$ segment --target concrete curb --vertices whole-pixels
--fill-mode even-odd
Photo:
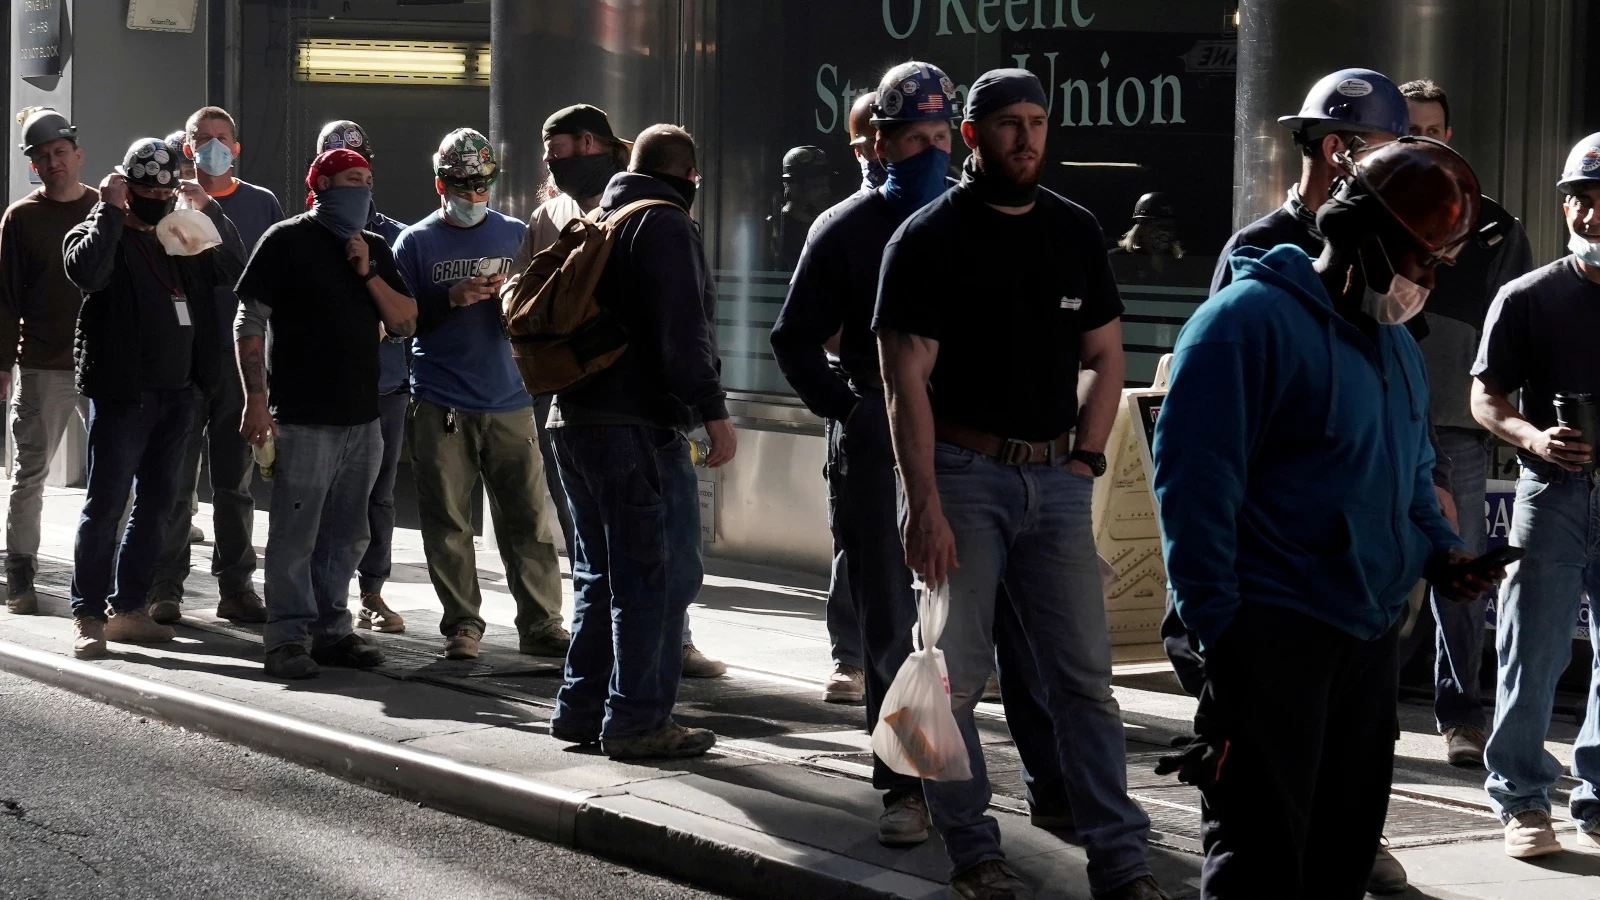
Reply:
[[[711,818],[663,807],[659,816],[619,808],[619,797],[553,786],[509,772],[463,763],[445,756],[312,723],[0,640],[0,669],[234,743],[441,810],[737,896],[777,900],[924,898],[941,894],[944,887],[914,876],[875,867],[817,848],[763,836],[764,849],[739,839],[736,828]]]

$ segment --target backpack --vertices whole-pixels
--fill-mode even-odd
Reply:
[[[623,324],[597,304],[594,293],[609,260],[618,228],[632,215],[653,206],[678,206],[664,199],[644,199],[627,204],[602,220],[598,210],[569,221],[553,245],[538,252],[520,276],[515,276],[502,293],[504,330],[526,389],[532,395],[550,394],[572,388],[615,363],[627,349],[629,336]]]

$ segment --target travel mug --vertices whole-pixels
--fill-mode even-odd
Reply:
[[[1593,446],[1600,435],[1596,422],[1596,410],[1592,395],[1588,393],[1557,392],[1552,397],[1558,425],[1579,432],[1580,436],[1574,440]],[[1594,455],[1591,450],[1590,461],[1584,464],[1582,468],[1584,472],[1592,472],[1595,468]]]

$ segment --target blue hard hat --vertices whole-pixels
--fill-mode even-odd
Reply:
[[[872,123],[877,124],[906,123],[931,120],[950,120],[955,118],[955,85],[946,73],[938,67],[922,62],[913,61],[894,66],[880,81],[872,108]]]
[[[1298,115],[1281,117],[1278,121],[1296,132],[1315,137],[1334,131],[1380,132],[1398,136],[1409,132],[1409,112],[1405,99],[1393,81],[1381,73],[1366,68],[1347,68],[1322,77],[1309,91]]]
[[[1578,142],[1569,153],[1557,186],[1562,191],[1568,193],[1600,184],[1600,132],[1589,135]]]

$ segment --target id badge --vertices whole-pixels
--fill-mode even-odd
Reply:
[[[192,327],[192,323],[186,298],[182,295],[174,295],[172,298],[178,322],[181,327]]]

